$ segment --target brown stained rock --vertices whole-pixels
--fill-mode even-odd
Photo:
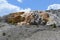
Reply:
[[[49,16],[50,15],[46,12],[41,12],[43,13],[40,13],[41,18],[47,20],[48,20]]]
[[[10,15],[12,16],[9,16],[7,21],[9,22],[7,23],[12,23],[12,24],[23,21],[25,18],[20,15],[24,14],[24,12],[17,12],[12,14]]]
[[[33,20],[33,15],[29,15],[25,17],[25,20],[19,23],[16,24],[20,25],[30,25],[30,22],[32,18]]]
[[[26,24],[30,25],[32,19],[33,21],[34,19],[33,24],[35,21],[36,24],[40,24],[40,18],[38,17],[41,17],[42,21],[41,19],[41,24],[47,25],[45,24],[50,21],[51,18],[50,17],[48,13],[46,12],[42,12],[38,13],[30,12],[27,13],[23,12],[17,12],[15,13],[11,13],[9,17],[8,15],[7,22],[13,24],[18,24],[23,25],[21,24],[26,25]],[[51,19],[51,21],[52,21],[52,20]]]
[[[56,21],[52,18],[50,17],[48,13],[44,12],[43,12],[41,13],[40,14],[41,18],[47,22],[46,25],[52,25],[55,29],[56,27]]]

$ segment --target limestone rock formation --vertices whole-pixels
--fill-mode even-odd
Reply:
[[[1,19],[0,26],[0,40],[60,40],[60,10],[47,10],[43,11],[31,11],[27,13],[25,12],[20,12],[12,13],[8,15],[6,15],[2,17],[1,17],[0,21]],[[15,24],[17,25],[13,25],[12,25],[9,23]],[[18,23],[19,25],[16,24]],[[51,24],[52,24],[54,25],[50,25]],[[55,28],[52,27],[54,26]],[[49,14],[46,14],[47,13]],[[27,15],[26,16],[26,14],[27,14]],[[47,21],[47,22],[46,23],[46,21]],[[21,24],[21,25],[20,26],[20,24]],[[27,25],[26,26],[26,24],[27,24]],[[55,26],[56,26],[57,27],[55,27]]]
[[[59,10],[48,10],[44,11],[36,11],[24,12],[20,12],[12,13],[4,17],[7,17],[3,19],[8,23],[15,24],[21,24],[21,25],[25,24],[26,26],[26,24],[33,25],[47,25],[56,24],[58,27],[60,24],[60,16],[57,14],[59,14]]]

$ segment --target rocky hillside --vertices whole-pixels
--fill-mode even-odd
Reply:
[[[41,24],[37,23],[44,20],[39,18],[41,18],[40,14],[42,13],[40,12],[45,13],[43,12],[48,13],[49,16],[51,16],[49,17],[55,21],[57,26],[59,26],[60,24],[60,10],[54,10],[50,9],[52,10],[39,11],[40,10],[35,11],[23,12],[19,12],[11,13],[8,15],[6,15],[2,17],[1,18],[2,21],[8,23],[12,24],[16,24],[20,23],[24,21],[26,21],[30,24],[32,20],[33,24],[35,20],[35,23],[39,24],[39,25]],[[45,17],[44,21],[46,19]],[[44,15],[46,14],[43,14],[43,16]],[[29,20],[30,20],[30,21],[29,22]],[[37,22],[36,22],[36,21],[37,21]]]
[[[45,11],[40,11],[38,10],[38,11],[30,11],[30,12],[28,12],[28,14],[24,12],[16,12],[16,13],[11,13],[12,14],[6,15],[0,18],[1,22],[0,22],[0,40],[60,40],[60,10],[45,10]],[[53,27],[54,25],[52,26],[52,25],[46,25],[42,20],[36,20],[37,22],[34,21],[35,19],[32,21],[33,23],[31,24],[31,21],[28,21],[30,19],[32,20],[31,17],[34,17],[29,14],[32,13],[32,15],[35,15],[34,18],[36,18],[37,17],[37,19],[39,19],[41,17],[38,14],[43,12],[43,15],[44,13],[48,13],[50,17],[53,18],[56,23],[55,25],[57,26],[55,28]],[[26,24],[21,25],[21,24],[17,25],[17,23],[26,22],[24,21],[26,16],[26,20],[27,18],[30,18],[27,20],[28,22],[27,22]],[[39,23],[41,21],[42,22],[42,24],[41,23]],[[24,14],[24,16],[22,14]],[[29,23],[28,25],[27,23]],[[11,19],[13,19],[11,20]],[[25,14],[24,13],[25,13]],[[25,15],[26,14],[26,15]],[[36,14],[36,15],[35,15]],[[20,16],[21,15],[21,16]],[[26,15],[27,15],[27,16]],[[28,15],[29,15],[29,16]],[[44,16],[45,17],[45,16]],[[49,17],[48,17],[49,18]],[[53,23],[53,22],[52,22]],[[13,25],[12,25],[13,24]],[[26,24],[27,24],[27,25]]]

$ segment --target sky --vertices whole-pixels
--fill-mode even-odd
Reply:
[[[60,9],[60,0],[0,0],[0,16],[6,15],[13,12],[18,12],[23,11],[27,12],[33,10],[43,10],[56,9]]]

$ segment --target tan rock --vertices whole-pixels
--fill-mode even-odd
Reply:
[[[41,13],[40,14],[41,18],[46,21],[47,21],[46,25],[49,25],[56,24],[56,21],[52,18],[50,17],[48,13],[44,12],[43,12]]]
[[[47,20],[49,18],[49,14],[46,12],[42,12],[41,14],[40,12],[40,17],[43,19]]]
[[[19,15],[21,15],[25,13],[23,12],[18,12],[11,14],[8,18],[8,22],[11,23],[15,23],[23,21],[25,18]]]

